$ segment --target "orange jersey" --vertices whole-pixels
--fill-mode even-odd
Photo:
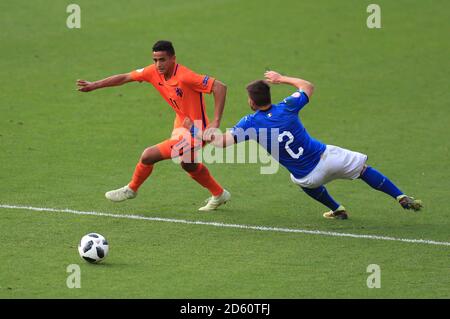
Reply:
[[[154,63],[142,69],[136,70],[131,72],[131,77],[136,81],[145,81],[151,83],[177,114],[174,125],[175,128],[182,126],[183,121],[186,116],[193,121],[201,121],[203,130],[209,123],[205,108],[204,93],[210,94],[215,79],[206,75],[197,74],[181,64],[176,64],[174,70],[172,77],[166,81],[163,74],[158,73]]]

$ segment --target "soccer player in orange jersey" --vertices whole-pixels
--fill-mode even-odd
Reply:
[[[77,80],[78,90],[82,92],[89,92],[101,88],[121,85],[132,81],[147,82],[153,85],[170,106],[176,112],[172,137],[156,145],[151,146],[145,149],[136,167],[130,183],[122,188],[110,191],[105,194],[106,198],[112,201],[117,202],[135,198],[139,188],[152,172],[154,164],[160,161],[172,158],[176,156],[181,156],[181,167],[198,183],[209,190],[212,196],[208,199],[207,204],[198,210],[203,211],[209,211],[215,209],[229,200],[231,196],[229,192],[221,187],[210,174],[207,168],[201,163],[195,163],[195,151],[191,147],[191,154],[187,154],[180,145],[186,143],[186,134],[180,134],[183,130],[183,123],[192,121],[198,125],[197,130],[203,132],[206,139],[219,127],[224,107],[226,94],[226,86],[220,81],[206,75],[198,75],[186,67],[176,62],[175,49],[170,41],[157,41],[153,47],[153,59],[154,63],[146,67],[129,73],[116,75],[94,82],[82,80]],[[214,96],[215,108],[213,121],[209,122],[205,109],[204,93],[208,94],[212,92]]]

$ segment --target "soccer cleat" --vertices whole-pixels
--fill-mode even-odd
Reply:
[[[115,190],[113,190],[106,193],[105,192],[105,197],[110,200],[114,202],[119,202],[124,201],[128,199],[132,199],[136,197],[138,193],[134,191],[127,185],[123,187]]]
[[[335,211],[329,211],[324,213],[323,216],[324,218],[331,219],[340,219],[345,220],[343,219],[348,219],[348,215],[346,210],[339,210]]]
[[[200,211],[211,211],[217,209],[220,205],[224,204],[231,199],[231,195],[228,191],[224,189],[223,193],[221,195],[217,196],[213,196],[204,201],[208,203],[204,206],[198,209]]]
[[[411,209],[415,211],[418,211],[423,207],[422,202],[421,200],[417,200],[412,197],[407,196],[405,195],[401,195],[403,196],[399,196],[398,200],[401,206],[405,209]]]

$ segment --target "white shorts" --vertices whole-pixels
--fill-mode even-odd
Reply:
[[[354,179],[358,178],[367,160],[367,155],[327,144],[326,149],[322,155],[320,160],[317,165],[309,174],[302,178],[297,179],[291,173],[291,180],[296,184],[306,188],[316,188],[329,182],[336,179]]]

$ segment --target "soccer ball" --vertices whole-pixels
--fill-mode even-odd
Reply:
[[[89,233],[81,238],[80,242],[78,246],[78,250],[81,257],[85,260],[90,263],[97,263],[105,259],[108,253],[109,249],[109,245],[105,237],[97,233]]]

